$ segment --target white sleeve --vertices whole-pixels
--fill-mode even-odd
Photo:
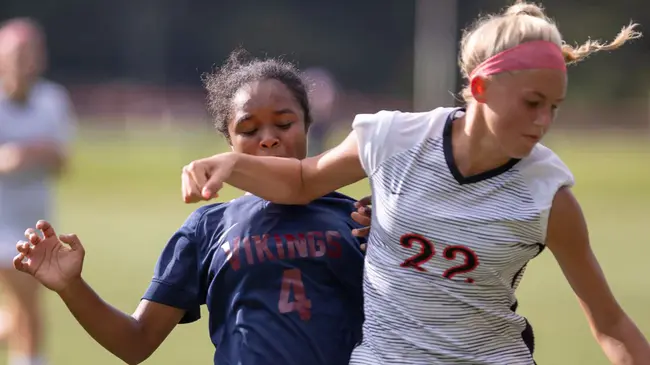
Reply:
[[[393,120],[396,112],[386,111],[381,111],[374,114],[360,114],[355,117],[352,126],[357,136],[360,162],[365,171],[367,176],[371,176],[378,166],[385,160],[392,155],[390,146],[387,142],[390,131],[391,132]]]
[[[383,162],[400,153],[413,147],[427,138],[439,133],[444,126],[444,122],[449,113],[454,108],[438,108],[428,112],[418,113],[409,113],[397,111],[383,111],[373,114],[360,114],[355,117],[352,126],[358,140],[359,154],[360,160],[367,176],[371,176]]]
[[[524,166],[523,175],[532,194],[536,204],[541,213],[541,229],[544,235],[543,240],[545,243],[548,226],[548,220],[554,199],[557,192],[564,187],[572,187],[575,183],[574,177],[570,170],[557,155],[547,148],[537,145],[535,153],[536,155],[532,162],[527,161],[522,165]]]

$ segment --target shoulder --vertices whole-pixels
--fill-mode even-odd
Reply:
[[[373,130],[376,134],[383,131],[387,132],[393,128],[400,128],[398,135],[409,135],[412,133],[421,135],[430,128],[436,128],[441,129],[451,112],[458,110],[458,108],[442,107],[424,112],[405,112],[397,110],[390,111],[388,110],[383,110],[373,114],[359,114],[355,116],[353,123],[353,128],[362,132],[369,129]],[[395,137],[394,134],[389,137]]]
[[[384,110],[374,114],[358,114],[353,121],[353,129],[356,135],[359,151],[360,160],[368,176],[372,175],[377,168],[385,161],[398,154],[411,148],[427,139],[440,137],[448,119],[452,117],[459,108],[440,107],[429,111],[416,113],[397,111],[388,111]]]
[[[550,149],[540,144],[538,144],[533,150],[530,155],[521,160],[518,164],[516,168],[525,185],[525,188],[529,193],[536,208],[540,212],[541,218],[542,230],[544,233],[544,241],[546,237],[551,209],[557,202],[556,197],[565,195],[561,192],[568,192],[569,190],[563,188],[569,188],[573,186],[575,182],[573,175],[565,163]]]
[[[41,79],[35,86],[36,90],[40,96],[45,97],[51,98],[55,98],[66,102],[70,99],[70,95],[67,89],[62,85],[53,81],[45,79]]]
[[[356,211],[355,205],[354,205],[357,200],[349,196],[336,192],[334,192],[315,200],[311,203],[326,211],[331,219],[337,220],[352,228],[358,228],[362,226],[354,221],[351,216],[352,212]]]
[[[530,155],[524,158],[518,165],[518,169],[524,177],[526,181],[532,188],[539,189],[545,186],[553,187],[553,185],[558,184],[562,186],[573,186],[575,182],[573,174],[569,168],[562,160],[559,156],[550,149],[540,144],[538,144],[533,150]]]
[[[355,199],[344,194],[337,192],[332,192],[318,199],[314,200],[311,204],[312,204],[324,207],[327,209],[340,210],[351,213],[355,208],[354,207]]]
[[[189,214],[184,223],[181,230],[198,237],[204,236],[209,231],[214,228],[214,224],[222,220],[225,213],[230,205],[228,201],[227,203],[215,203],[201,206]]]

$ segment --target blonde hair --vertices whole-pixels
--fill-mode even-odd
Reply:
[[[525,42],[542,40],[552,42],[560,46],[566,63],[572,64],[582,61],[592,54],[601,51],[609,51],[618,48],[630,40],[641,37],[641,33],[635,30],[638,24],[632,23],[624,27],[612,41],[606,44],[599,41],[589,40],[579,46],[572,46],[565,43],[554,21],[547,16],[541,6],[523,1],[518,1],[509,7],[501,14],[494,14],[481,18],[473,25],[464,31],[461,43],[461,50],[459,58],[459,64],[461,72],[464,78],[469,82],[469,75],[480,63],[497,54]],[[467,102],[472,99],[471,92],[467,85],[461,93],[462,98]]]

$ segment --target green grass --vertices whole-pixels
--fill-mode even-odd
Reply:
[[[84,276],[105,300],[129,313],[135,308],[151,277],[154,264],[163,245],[196,206],[184,205],[180,199],[180,169],[191,159],[218,152],[224,148],[218,138],[202,134],[155,133],[105,138],[83,133],[78,144],[71,172],[60,182],[57,223],[60,232],[76,232],[87,249]],[[617,298],[646,335],[650,336],[650,270],[646,264],[650,249],[650,241],[647,228],[650,221],[650,148],[648,139],[567,136],[554,139],[551,144],[573,170],[577,180],[575,191],[582,204],[590,225],[592,243]],[[591,336],[585,320],[570,289],[550,253],[546,252],[530,265],[519,291],[520,309],[534,325],[537,342],[537,361],[541,364],[608,364]],[[53,365],[94,363],[98,365],[121,363],[91,339],[76,322],[55,294],[45,293],[48,318],[47,350]],[[147,363],[160,365],[173,364],[210,364],[213,350],[209,338],[205,311],[204,318],[195,324],[179,326]],[[355,197],[366,195],[368,187],[365,181],[341,190]],[[227,187],[223,198],[231,198],[239,192]],[[5,360],[0,352],[0,365]]]

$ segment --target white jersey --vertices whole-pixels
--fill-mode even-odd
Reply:
[[[39,141],[50,141],[59,144],[62,149],[66,149],[74,135],[76,121],[73,108],[66,90],[58,84],[41,79],[32,88],[26,102],[20,104],[10,100],[0,86],[0,146],[6,143],[35,143]],[[24,239],[24,230],[35,225],[38,219],[51,219],[50,211],[52,192],[49,182],[50,172],[39,166],[34,166],[7,174],[0,173],[0,269],[11,264],[11,259],[16,253],[15,245],[18,240]]]
[[[548,216],[555,194],[560,187],[573,185],[573,178],[569,170],[551,150],[538,144],[529,156],[520,160],[512,160],[504,166],[472,177],[462,177],[452,158],[451,129],[453,120],[462,114],[462,109],[439,108],[425,113],[382,112],[357,116],[353,124],[359,143],[360,160],[371,182],[373,208],[372,225],[365,264],[364,283],[365,319],[362,342],[353,352],[351,364],[435,364],[502,365],[533,364],[533,332],[526,319],[516,313],[517,302],[515,292],[528,262],[544,249]]]

